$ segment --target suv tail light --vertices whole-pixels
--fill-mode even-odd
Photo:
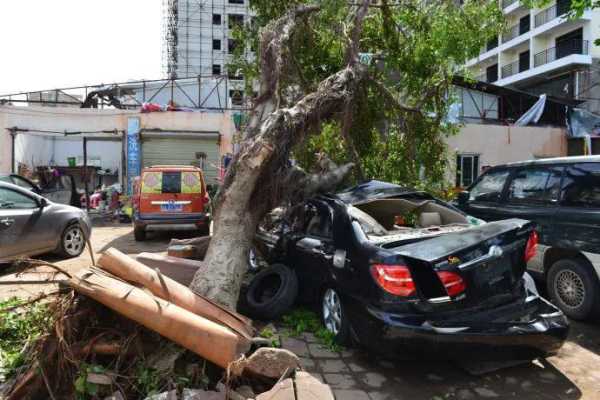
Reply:
[[[438,271],[437,274],[445,288],[447,293],[450,297],[454,297],[462,293],[466,290],[466,284],[460,275],[456,273],[449,271]]]
[[[529,262],[536,254],[539,240],[537,232],[534,229],[530,234],[529,238],[527,242],[525,250],[524,257],[525,262]]]
[[[392,294],[404,297],[413,296],[416,292],[416,288],[408,267],[400,265],[392,265],[376,264],[371,266],[371,273],[379,286],[387,292]]]
[[[208,194],[209,193],[205,193],[204,197],[202,199],[204,205],[205,203],[205,205],[209,203],[210,203],[210,198]]]

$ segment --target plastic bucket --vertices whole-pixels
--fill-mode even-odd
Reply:
[[[69,157],[67,158],[68,164],[68,166],[71,167],[75,167],[76,165],[76,157]]]

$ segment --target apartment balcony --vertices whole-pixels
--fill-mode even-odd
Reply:
[[[550,7],[543,10],[535,15],[534,22],[535,29],[565,14],[569,11],[570,7],[570,1],[559,1],[554,5]]]
[[[534,55],[534,67],[538,67],[571,55],[589,55],[589,41],[578,39],[570,39],[572,40],[567,40],[557,43],[557,46],[545,50]]]
[[[504,9],[512,5],[518,1],[519,0],[502,0],[501,5],[502,3],[502,8]]]

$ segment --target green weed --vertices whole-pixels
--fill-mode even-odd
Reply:
[[[291,336],[299,336],[304,332],[311,333],[320,340],[321,343],[332,351],[339,352],[341,349],[340,345],[335,342],[335,335],[323,326],[318,316],[315,312],[302,308],[298,308],[293,310],[288,314],[283,317],[283,322],[288,334]]]

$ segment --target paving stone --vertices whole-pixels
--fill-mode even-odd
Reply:
[[[392,362],[385,360],[380,360],[379,363],[380,366],[386,369],[394,369],[395,367],[395,366]]]
[[[320,344],[316,343],[309,343],[308,346],[310,355],[315,358],[319,359],[320,358],[340,358],[340,357],[339,353],[333,352],[324,346]]]
[[[429,381],[440,382],[444,380],[444,378],[438,375],[429,373],[431,374],[427,374],[427,376],[426,376]]]
[[[351,349],[345,348],[344,348],[338,353],[342,356],[341,357],[347,358],[352,357],[355,355],[355,351]]]
[[[476,396],[468,389],[460,389],[456,394],[456,398],[459,400],[470,400],[475,398]]]
[[[400,394],[398,393],[382,392],[369,392],[368,394],[370,399],[373,400],[401,400],[405,398]]]
[[[382,385],[387,379],[384,375],[374,372],[369,372],[365,374],[364,374],[361,379],[365,384],[371,387],[378,388],[380,388]]]
[[[310,358],[302,357],[300,357],[300,363],[303,369],[307,371],[311,372],[316,370],[316,365],[314,360]]]
[[[362,366],[359,364],[355,362],[348,362],[347,364],[352,372],[364,372],[366,369]]]
[[[309,343],[318,343],[319,341],[319,339],[314,336],[314,334],[308,332],[304,332],[302,335],[305,341]]]
[[[282,348],[289,350],[301,357],[305,357],[309,356],[308,348],[305,341],[294,338],[287,337],[281,339]]]
[[[336,400],[370,400],[368,394],[365,392],[361,390],[334,390],[334,392]]]
[[[355,379],[349,374],[326,373],[322,376],[324,376],[325,382],[330,385],[334,389],[349,389],[355,387],[357,383]]]
[[[317,361],[322,372],[327,373],[334,373],[349,372],[348,366],[340,359],[325,359]]]
[[[480,388],[475,388],[474,391],[480,396],[486,398],[496,398],[500,396],[495,392],[494,391],[483,387],[478,387]]]

